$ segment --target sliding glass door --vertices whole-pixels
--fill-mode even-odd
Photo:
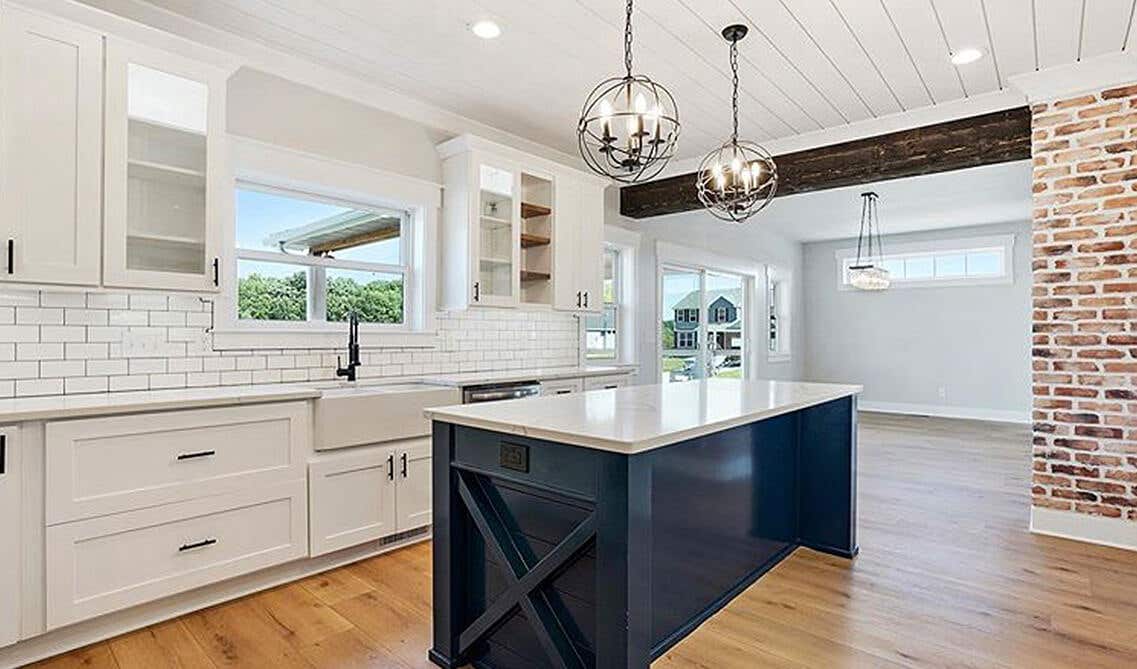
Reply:
[[[660,368],[661,382],[666,383],[713,377],[740,378],[744,377],[745,321],[744,314],[746,298],[745,282],[742,276],[704,269],[664,265],[661,272],[660,303]]]

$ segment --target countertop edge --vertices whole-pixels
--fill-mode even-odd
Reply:
[[[504,421],[479,418],[447,412],[447,407],[425,410],[424,414],[429,420],[443,422],[497,432],[522,435],[527,437],[629,455],[634,455],[698,437],[819,405],[834,400],[861,395],[863,386],[848,386],[825,396],[786,404],[773,409],[758,411],[727,419],[716,421],[648,439],[634,440],[630,439],[624,440],[593,436],[547,428],[519,426]]]
[[[137,413],[319,399],[328,388],[320,388],[327,380],[231,386],[213,386],[48,396],[0,398],[0,425],[49,420],[62,420]],[[527,370],[496,370],[484,372],[487,381],[464,380],[479,372],[370,378],[362,380],[362,385],[383,385],[418,382],[445,388],[456,388],[493,382],[500,377],[545,380],[633,374],[638,367],[625,365],[609,365],[595,368],[574,367]],[[212,392],[219,395],[186,396]]]

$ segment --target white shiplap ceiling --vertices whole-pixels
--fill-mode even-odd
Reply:
[[[729,131],[729,71],[726,45],[718,33],[727,24],[741,22],[751,26],[751,35],[741,44],[742,134],[768,142],[981,96],[1005,89],[1010,76],[1133,48],[1135,0],[637,0],[635,26],[635,68],[669,87],[678,101],[683,123],[680,158],[694,158],[721,142]],[[575,125],[582,101],[596,82],[621,70],[624,1],[619,0],[149,0],[152,5],[355,76],[570,154],[575,152]],[[502,37],[488,42],[471,35],[468,25],[481,18],[494,18],[504,29]],[[949,62],[951,52],[967,47],[982,48],[985,58],[957,68]],[[83,0],[104,7],[108,0]]]

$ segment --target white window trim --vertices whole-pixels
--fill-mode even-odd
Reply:
[[[360,345],[365,348],[406,347],[435,348],[438,344],[436,309],[436,265],[433,261],[442,188],[438,184],[243,138],[230,137],[233,177],[227,181],[235,192],[239,182],[297,193],[316,193],[327,198],[369,206],[399,209],[409,212],[409,233],[406,248],[407,268],[398,267],[398,272],[405,272],[404,284],[410,299],[404,301],[404,323],[400,325],[360,324]],[[247,321],[238,319],[236,300],[236,255],[235,214],[223,222],[222,292],[218,296],[214,309],[216,325],[213,335],[213,348],[219,350],[337,348],[344,345],[347,325],[322,321],[300,323]],[[302,264],[320,265],[319,259],[304,258]],[[265,259],[281,260],[277,254],[265,253]],[[241,257],[250,258],[258,252],[242,251]],[[336,261],[336,266],[346,266],[347,261]],[[378,265],[364,263],[370,271]]]
[[[617,281],[617,356],[615,360],[590,360],[586,358],[585,323],[581,317],[581,366],[593,365],[597,366],[628,365],[637,364],[637,335],[636,320],[638,283],[636,283],[637,261],[637,252],[640,242],[640,234],[617,226],[605,225],[604,235],[606,247],[614,249],[618,252],[619,266],[616,271]]]
[[[724,322],[726,320],[728,313],[727,307],[716,307],[715,320],[716,324]]]
[[[653,307],[656,325],[662,321],[662,303],[661,296],[664,270],[672,268],[709,271],[738,275],[743,278],[743,343],[742,353],[746,379],[760,379],[758,361],[760,356],[754,355],[758,345],[757,332],[766,325],[753,305],[760,302],[756,291],[765,266],[758,262],[726,256],[695,247],[685,246],[657,239],[655,243],[656,259],[656,290]],[[658,379],[658,366],[663,353],[661,328],[655,325],[654,371]]]
[[[965,277],[952,279],[906,280],[894,280],[890,289],[951,287],[1010,284],[1014,283],[1013,251],[1015,238],[1014,234],[933,240],[893,244],[886,243],[884,255],[886,259],[958,252],[972,252],[984,250],[1002,250],[1004,262],[1003,273],[999,275]],[[845,263],[857,256],[857,249],[852,247],[835,250],[838,289],[842,291],[856,291],[855,287],[845,282]]]
[[[784,363],[792,361],[792,329],[793,325],[792,308],[792,273],[788,270],[768,264],[766,270],[766,289],[763,301],[764,307],[764,326],[766,346],[766,360],[771,363]],[[777,310],[779,334],[778,345],[778,350],[772,352],[769,347],[769,327],[768,318],[771,307],[778,308],[770,302],[772,287],[776,283],[782,286],[782,308]]]

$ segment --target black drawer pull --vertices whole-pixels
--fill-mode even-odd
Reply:
[[[7,272],[9,275],[14,274],[14,239],[9,238],[7,242]]]
[[[388,480],[394,481],[394,457],[393,453],[388,455],[387,463],[388,469]]]
[[[219,286],[219,258],[215,258],[212,263],[213,275],[213,283],[215,286]]]
[[[214,545],[218,543],[217,538],[208,538],[199,541],[185,544],[179,547],[178,552],[184,552]]]
[[[189,460],[215,456],[217,451],[213,450],[207,450],[205,451],[178,454],[176,458],[179,461]]]
[[[0,475],[6,474],[7,438],[7,434],[0,434]]]
[[[404,452],[401,456],[401,474],[403,478],[407,478],[408,471],[407,466],[408,458],[407,453]]]

